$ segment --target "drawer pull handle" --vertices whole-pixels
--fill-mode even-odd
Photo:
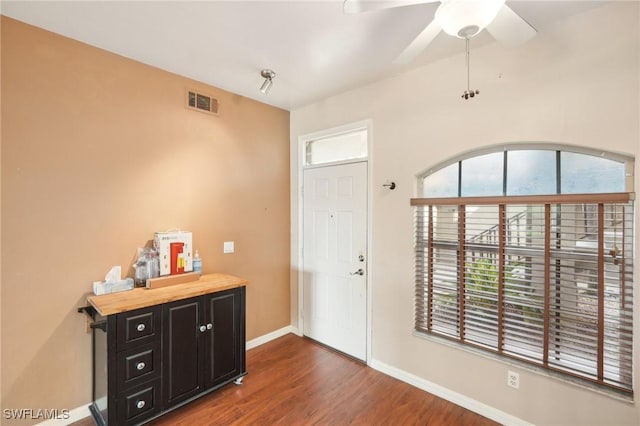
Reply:
[[[201,325],[199,328],[200,332],[205,332],[207,328],[206,327],[205,325]]]
[[[145,330],[146,327],[144,323],[139,323],[136,328],[137,328],[137,331],[141,332]]]
[[[143,362],[139,362],[136,366],[137,370],[142,370],[145,368],[146,364]]]
[[[208,323],[206,326],[207,330],[211,330],[213,328],[213,324],[212,323]]]
[[[146,404],[144,400],[141,400],[136,403],[136,407],[139,409],[142,409]]]

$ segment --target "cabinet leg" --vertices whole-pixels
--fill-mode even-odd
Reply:
[[[243,383],[244,376],[238,378],[232,382],[236,385],[242,385]]]

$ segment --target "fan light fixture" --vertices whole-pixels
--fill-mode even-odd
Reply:
[[[274,79],[276,75],[275,72],[269,69],[265,69],[261,70],[261,76],[266,79],[265,80],[262,85],[261,84],[260,90],[263,94],[267,94],[270,90],[273,83],[272,84],[273,77]]]
[[[461,38],[468,39],[474,36],[491,23],[505,3],[505,0],[444,0],[435,13],[435,20],[447,34]]]

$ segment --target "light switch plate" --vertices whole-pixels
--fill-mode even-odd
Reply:
[[[234,242],[232,241],[228,242],[224,242],[223,245],[223,252],[226,253],[234,253]]]

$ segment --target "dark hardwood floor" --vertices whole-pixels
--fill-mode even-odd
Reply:
[[[498,425],[493,421],[369,368],[365,365],[308,339],[289,334],[247,352],[247,369],[249,373],[241,386],[230,385],[174,411],[151,423],[155,426],[234,425],[414,425]],[[74,425],[87,426],[93,424],[88,418]]]

